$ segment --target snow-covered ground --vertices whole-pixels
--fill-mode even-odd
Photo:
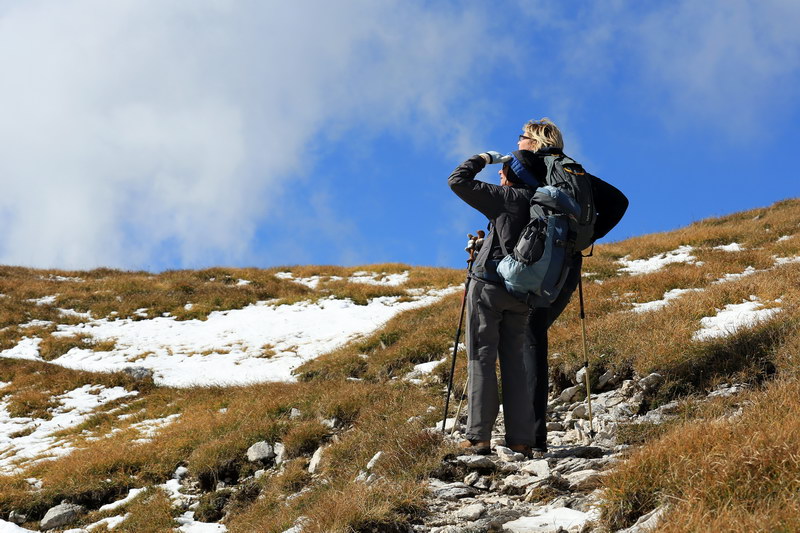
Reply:
[[[207,523],[194,520],[194,512],[190,510],[175,518],[178,526],[173,530],[185,533],[224,533],[228,530],[225,525],[217,523]],[[157,487],[165,491],[177,507],[183,508],[196,501],[197,497],[182,493],[180,481],[189,471],[184,467],[179,467],[171,479]],[[130,516],[126,514],[104,518],[81,528],[65,530],[65,533],[79,533],[87,531],[105,531],[114,529]],[[130,490],[127,496],[115,502],[103,506],[98,510],[103,511],[115,510],[133,501],[145,489],[135,488]],[[34,533],[34,531],[20,527],[14,524],[0,519],[0,533]]]
[[[152,369],[156,384],[183,387],[210,385],[237,385],[271,381],[293,381],[292,371],[305,362],[379,328],[395,315],[403,311],[428,305],[461,288],[453,287],[448,289],[425,291],[409,291],[403,302],[399,297],[380,297],[372,299],[367,305],[356,305],[353,301],[328,298],[313,302],[300,302],[289,305],[278,305],[262,302],[241,309],[211,313],[206,320],[177,321],[173,316],[136,321],[128,319],[113,320],[102,319],[76,325],[61,325],[56,335],[86,334],[98,340],[114,340],[116,344],[114,351],[96,352],[89,349],[74,348],[51,363],[75,369],[94,371],[117,371],[133,366]],[[0,352],[0,357],[40,360],[37,339],[25,338],[14,348]]]
[[[633,303],[633,308],[630,310],[636,313],[642,313],[661,309],[667,306],[669,302],[680,297],[685,294],[695,292],[702,292],[703,289],[696,288],[692,289],[673,289],[665,293],[662,299],[643,303]]]
[[[632,303],[631,312],[640,313],[662,309],[672,301],[678,299],[687,293],[704,292],[704,288],[676,288],[664,293],[662,299],[643,303]],[[725,274],[711,283],[718,284],[732,282],[757,273],[764,272],[780,266],[800,262],[800,256],[784,257],[773,256],[774,264],[770,269],[756,269],[752,266],[747,266],[742,272]],[[665,265],[663,261],[668,254],[661,254],[652,258],[638,261],[642,261],[632,274],[653,273]],[[737,242],[732,244],[715,247],[715,249],[721,249],[725,251],[740,251],[744,249]],[[691,248],[687,246],[677,249]]]
[[[669,264],[678,263],[696,263],[696,257],[691,254],[694,248],[688,245],[683,245],[672,251],[667,252],[645,259],[630,260],[627,255],[617,261],[623,266],[618,271],[636,275],[646,274],[658,271]]]
[[[121,387],[107,388],[97,385],[86,385],[55,397],[54,401],[59,405],[51,411],[52,418],[48,420],[25,417],[13,417],[8,413],[8,401],[0,401],[0,473],[12,473],[18,464],[36,462],[47,459],[52,459],[69,454],[73,449],[64,441],[53,436],[57,432],[78,425],[87,419],[99,406],[124,397],[135,396],[139,392],[130,392]]]
[[[741,244],[734,242],[726,245],[721,245],[713,247],[714,250],[718,250],[730,252],[738,252],[746,250]]]
[[[354,272],[349,278],[344,278],[340,276],[324,276],[294,277],[293,273],[289,272],[280,272],[275,274],[276,278],[292,281],[306,286],[315,290],[322,280],[335,281],[345,280],[354,283],[361,283],[373,285],[394,286],[399,286],[409,280],[409,272],[405,271],[401,273],[391,274],[362,271]]]
[[[781,311],[780,307],[763,309],[764,305],[755,296],[751,296],[751,300],[738,304],[728,304],[723,310],[719,310],[715,316],[701,318],[701,324],[702,328],[693,334],[693,339],[702,341],[730,335],[743,328],[748,328],[770,318]]]

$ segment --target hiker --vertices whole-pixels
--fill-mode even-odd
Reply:
[[[447,181],[452,189],[461,199],[489,218],[489,232],[473,264],[472,279],[467,296],[467,325],[466,329],[469,381],[466,439],[458,445],[471,453],[489,454],[491,432],[499,410],[499,400],[495,367],[498,356],[500,362],[507,447],[530,457],[543,455],[547,450],[546,412],[548,393],[547,330],[566,306],[579,281],[581,262],[581,252],[576,250],[568,260],[570,265],[567,277],[555,301],[544,307],[531,306],[516,295],[510,294],[497,271],[498,264],[515,246],[530,217],[530,202],[537,187],[544,184],[547,173],[544,156],[563,153],[563,137],[557,126],[547,119],[526,123],[518,140],[518,150],[504,156],[496,152],[488,152],[473,156],[456,168]],[[486,165],[503,163],[499,170],[500,186],[480,181],[474,178]],[[614,188],[593,177],[592,188],[598,187],[600,196],[613,197]],[[620,214],[611,225],[615,225],[628,205],[626,199]]]

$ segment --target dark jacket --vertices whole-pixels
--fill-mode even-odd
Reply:
[[[486,166],[485,160],[477,154],[457,167],[448,179],[449,186],[460,198],[486,216],[490,222],[489,232],[476,258],[473,268],[474,274],[481,278],[499,282],[500,279],[496,272],[496,266],[505,255],[503,248],[510,253],[516,245],[520,234],[530,218],[529,206],[533,191],[525,185],[502,186],[475,180],[475,176]]]

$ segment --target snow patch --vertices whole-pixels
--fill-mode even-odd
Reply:
[[[409,280],[409,272],[405,271],[401,273],[392,274],[361,271],[357,271],[345,280],[354,283],[359,283],[384,286],[399,286]],[[318,275],[302,278],[295,278],[292,272],[279,272],[274,275],[280,279],[296,282],[312,289],[316,289],[322,280],[335,281],[340,281],[346,279],[340,276],[318,276]]]
[[[373,285],[390,286],[398,286],[408,281],[409,277],[409,272],[405,271],[401,273],[391,274],[359,271],[361,272],[354,272],[352,276],[348,278],[348,282],[361,283]]]
[[[180,526],[177,530],[183,533],[223,533],[228,531],[225,525],[216,523],[208,523],[196,521],[194,519],[194,511],[188,511],[176,519]]]
[[[787,257],[783,257],[773,256],[774,261],[776,266],[779,266],[794,263],[800,262],[800,256]]]
[[[119,525],[128,518],[131,514],[127,513],[122,516],[117,516],[104,518],[85,527],[86,530],[91,531],[101,526],[105,526],[99,531],[105,531],[113,529]]]
[[[683,245],[672,251],[667,252],[645,259],[629,260],[627,255],[616,262],[624,266],[618,270],[633,275],[638,275],[652,273],[660,270],[669,264],[680,263],[697,264],[696,258],[691,253],[694,247],[687,245]]]
[[[140,488],[134,488],[129,491],[128,495],[124,498],[108,504],[104,505],[99,508],[99,511],[105,511],[114,510],[130,502],[136,498],[139,494],[146,489]]]
[[[173,414],[163,418],[145,420],[131,425],[131,427],[136,429],[141,433],[142,437],[134,440],[133,442],[140,443],[145,443],[151,441],[153,437],[157,434],[160,429],[169,425],[182,416],[179,414]]]
[[[729,252],[738,252],[746,250],[741,244],[734,242],[726,245],[721,245],[713,247],[714,250],[719,250]]]
[[[15,347],[0,352],[0,357],[40,361],[44,360],[39,356],[39,345],[42,339],[23,337]]]
[[[21,527],[13,523],[0,519],[0,533],[35,533],[33,530],[29,530]]]
[[[720,278],[711,283],[717,284],[729,282],[737,280],[754,274],[763,270],[756,270],[753,266],[749,266],[744,269],[741,273],[731,273],[725,274]]]
[[[693,339],[701,341],[728,336],[743,328],[748,328],[770,318],[781,311],[780,307],[762,309],[763,305],[755,296],[751,296],[751,300],[738,304],[728,304],[713,317],[705,317],[701,319],[701,329],[694,333]]]
[[[53,295],[51,296],[47,296],[36,299],[31,299],[26,301],[33,303],[37,305],[51,305],[55,303],[58,295]]]
[[[89,320],[93,317],[90,312],[79,312],[72,309],[63,309],[59,308],[58,310],[62,316],[71,316]]]
[[[68,277],[57,275],[51,275],[47,277],[40,277],[40,279],[44,279],[48,281],[65,282],[85,282],[85,280],[81,278],[77,277]]]
[[[778,240],[777,238],[777,242],[783,242],[794,238],[796,236],[792,235],[783,235],[785,236],[781,236]]]
[[[436,360],[415,365],[413,370],[404,376],[403,379],[409,381],[416,383],[421,383],[421,379],[426,375],[431,374],[435,367],[447,360],[446,359]]]
[[[643,303],[632,303],[633,307],[630,311],[637,313],[643,313],[661,309],[667,306],[669,302],[685,294],[695,292],[702,292],[704,289],[694,288],[684,289],[678,288],[666,292],[661,300],[652,301]]]
[[[314,276],[303,278],[295,278],[291,272],[281,272],[274,274],[277,278],[290,281],[304,285],[312,289],[316,289],[323,278],[330,281],[337,281],[345,279],[339,276]]]
[[[19,324],[18,328],[41,327],[46,327],[51,325],[54,323],[51,321],[36,319],[30,321],[22,324]]]

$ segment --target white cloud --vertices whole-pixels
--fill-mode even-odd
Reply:
[[[46,267],[82,268],[100,265],[130,267],[159,265],[164,254],[187,266],[246,259],[258,223],[280,199],[280,191],[298,170],[312,168],[318,149],[335,135],[354,130],[407,130],[464,145],[464,134],[452,141],[441,133],[449,121],[450,106],[464,91],[470,76],[482,70],[473,63],[475,55],[490,59],[501,45],[489,38],[484,16],[474,7],[455,10],[405,2],[233,2],[218,0],[187,2],[76,0],[34,0],[5,4],[0,10],[0,181],[1,262]],[[455,147],[443,145],[444,154]]]
[[[680,131],[686,128],[695,130],[700,126],[733,138],[751,140],[754,135],[763,134],[771,122],[786,118],[785,107],[794,107],[796,79],[800,71],[800,3],[793,0],[715,0],[703,2],[688,0],[653,4],[629,0],[575,5],[543,0],[519,2],[520,8],[529,15],[531,23],[539,26],[535,31],[543,36],[539,42],[555,50],[559,67],[550,73],[551,86],[542,93],[556,106],[566,101],[564,116],[581,112],[576,106],[595,92],[616,92],[630,100],[630,106],[662,118],[669,129]]]

